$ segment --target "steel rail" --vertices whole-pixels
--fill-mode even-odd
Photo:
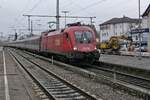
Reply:
[[[25,71],[33,80],[40,88],[40,90],[41,88],[43,92],[44,90],[44,92],[50,99],[55,100],[56,100],[56,98],[52,96],[49,92],[42,84],[41,82],[40,84],[40,81],[27,70],[24,66],[17,58],[10,50],[9,52],[10,54],[13,58],[17,64],[18,65],[22,67]]]
[[[104,75],[100,75],[95,72],[94,73],[90,70],[87,70],[86,68],[86,70],[91,72],[92,73],[86,72],[86,74],[91,76],[96,79],[102,78],[112,82],[113,83],[120,84],[118,85],[124,86],[131,89],[144,93],[146,96],[147,97],[149,97],[150,93],[150,90],[146,88],[146,84],[144,87],[142,87],[139,85],[138,84],[136,85],[131,82],[127,82],[120,80],[121,81],[117,80],[117,81],[109,77]],[[115,72],[114,68],[113,70],[104,68],[99,68],[101,67],[96,66],[98,69],[103,71],[111,73],[113,76],[114,74],[114,73],[117,74],[115,73],[121,74],[122,76],[122,74],[126,76],[130,76],[134,78],[135,76],[135,78],[138,77],[140,79],[146,80],[149,81],[149,79],[147,78],[142,77],[136,76],[129,74],[117,71],[116,72],[116,73]],[[40,59],[47,61],[52,61],[50,59],[43,57],[42,57],[38,55],[26,52],[23,53],[26,53]],[[89,65],[91,66],[87,65],[90,67],[94,65]],[[79,69],[83,69],[85,68],[81,68]],[[139,87],[134,87],[137,86]]]
[[[47,70],[47,69],[40,66],[36,63],[32,61],[24,56],[20,54],[19,55],[21,56],[29,62],[35,65],[42,70],[54,77],[64,83],[69,87],[70,87],[75,90],[80,94],[87,98],[89,99],[87,100],[97,100],[97,98],[89,94],[82,90],[70,83],[66,80],[65,80],[59,76],[58,76],[54,73],[51,71]],[[34,78],[33,76],[34,80],[36,80],[35,78]],[[50,94],[48,91],[49,94],[47,95],[51,95]],[[35,81],[37,82],[39,80]],[[29,71],[28,73],[30,73]],[[47,88],[43,88],[45,89]],[[17,61],[18,61],[18,60],[17,59]],[[40,83],[40,85],[41,85],[41,84]],[[45,91],[46,90],[44,90],[44,91]],[[47,94],[47,93],[46,92],[46,94]]]
[[[89,64],[85,65],[89,67],[92,69],[93,68],[99,70],[100,70],[111,73],[113,78],[115,73],[116,74],[116,78],[117,80],[117,75],[128,77],[142,81],[147,82],[149,82],[150,85],[150,79],[142,77],[137,75],[138,76],[134,75],[131,74],[118,71],[114,68],[115,69],[109,69],[105,67],[102,67],[104,68],[94,65],[87,65]],[[140,84],[134,84],[134,82],[129,82],[132,81],[131,79],[130,81],[126,81],[127,82],[135,85],[138,86],[148,89],[150,89],[150,86],[148,86]],[[120,77],[121,81],[123,81],[125,80],[122,80]],[[136,83],[137,83],[137,82],[136,81]]]
[[[134,85],[133,86],[137,86],[140,87],[140,91],[142,91],[142,92],[147,94],[150,95],[150,88],[149,84],[147,87],[147,84],[142,84],[138,82],[137,81],[137,80],[135,82],[135,79],[141,80],[139,81],[141,82],[145,82],[143,81],[148,82],[150,83],[150,79],[144,77],[138,76],[133,75],[128,73],[118,71],[115,69],[114,68],[113,69],[102,67],[104,68],[95,65],[91,65],[89,66],[88,64],[84,64],[87,66],[92,67],[98,70],[100,70],[111,73],[112,74],[112,77],[110,77],[109,77],[105,75],[103,75],[104,77],[104,79],[109,80],[114,83],[116,83],[122,85],[126,87],[130,84]],[[133,79],[131,80],[126,80],[128,79],[124,80],[126,78],[118,78],[117,74],[118,75],[129,77]],[[28,54],[33,56],[35,54],[32,54],[27,52]],[[116,78],[114,79],[112,79],[113,76],[114,77]],[[131,88],[132,86],[131,87],[127,87],[133,89],[135,88]],[[116,65],[112,66],[114,67]],[[88,71],[90,71],[89,69]],[[94,73],[96,73],[95,71]]]

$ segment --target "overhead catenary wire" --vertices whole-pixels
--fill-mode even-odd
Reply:
[[[27,0],[27,2],[24,5],[25,5],[23,9],[19,11],[19,14],[18,15],[16,15],[16,17],[14,18],[15,24],[10,26],[13,26],[15,29],[18,29],[16,28],[17,25],[22,26],[22,27],[25,27],[25,25],[22,23],[24,20],[22,20],[23,19],[23,17],[21,17],[22,15],[20,14],[25,11],[27,6],[31,3],[29,2],[30,0]],[[20,12],[21,12],[21,13]],[[20,17],[21,17],[21,18]]]
[[[22,20],[24,18],[22,17],[22,13],[26,11],[27,6],[30,4],[30,0],[27,0],[27,3],[25,4],[24,8],[20,11],[21,13],[18,14],[15,18],[14,20],[15,20],[15,23],[18,25],[18,24],[24,26],[23,24],[20,23],[24,20]],[[20,17],[21,17],[21,18]],[[20,19],[19,19],[20,18]]]
[[[28,1],[25,5],[24,9],[20,11],[22,12],[15,18],[15,23],[20,26],[25,27],[24,24],[21,23],[25,20],[21,20],[25,17],[22,17],[19,19],[18,20],[19,16],[22,16],[22,13],[27,12],[32,12],[36,7],[37,9],[37,7],[40,3],[42,0],[38,0],[32,7],[33,8],[31,8],[27,11],[26,12],[26,7],[31,3],[29,2],[31,0],[28,0]],[[17,19],[17,20],[16,21],[16,19]],[[16,25],[15,24],[15,26],[16,26]]]
[[[4,0],[0,0],[0,8],[3,8]]]
[[[40,3],[42,0],[39,0],[33,5],[33,7],[26,12],[32,12],[34,9],[37,8],[37,7]],[[64,8],[65,6],[69,6],[70,4],[74,4],[72,3],[73,0],[69,0],[70,3],[68,3],[67,5],[64,5]],[[23,13],[25,11],[25,9],[22,10]],[[16,21],[20,22],[19,20]],[[66,3],[65,4],[66,4]],[[17,17],[18,18],[18,17]]]
[[[92,7],[96,7],[94,6],[101,4],[103,2],[107,1],[108,0],[102,0],[98,1],[88,5],[88,6],[80,8],[82,9],[77,10],[74,12],[71,13],[77,13],[85,11]]]
[[[84,8],[82,4],[82,6],[76,3],[72,3],[75,5],[81,8],[76,10],[77,11],[73,11],[69,14],[72,15],[76,13],[85,12],[86,12],[87,15],[94,15],[94,13],[93,12],[89,12],[89,10],[88,9],[95,6],[96,5],[98,5],[102,3],[103,2],[108,1],[106,0],[102,0],[92,3],[85,7]],[[78,19],[74,20],[75,21]],[[88,11],[87,12],[87,10],[88,10]]]
[[[62,3],[66,5],[64,5],[60,4],[60,7],[64,9],[65,7],[65,9],[73,5],[74,4],[73,1],[75,0],[67,0],[67,3],[65,2]]]
[[[19,15],[20,16],[21,15],[22,17],[22,13],[26,12],[30,12],[34,10],[40,3],[42,0],[38,0],[37,3],[34,4],[32,8],[31,8],[27,11],[26,7],[29,5],[29,1],[31,0],[28,0],[28,1],[25,6],[24,8]],[[17,18],[18,18],[18,17],[17,16]]]
[[[40,5],[43,0],[38,0],[36,4],[35,2],[35,6],[34,4],[33,7],[26,12],[31,12],[36,8],[39,6],[39,3]]]
[[[32,8],[27,11],[27,12],[31,12],[36,9],[35,8],[37,8],[37,6],[39,6],[39,4],[42,4],[40,3],[42,0],[39,0],[33,6]],[[87,6],[90,6],[90,7],[98,3],[105,1],[107,0],[101,0],[97,2],[95,2]],[[72,3],[73,0],[69,1],[70,3],[67,4],[65,3],[66,5],[63,5],[65,6],[68,5],[69,6],[71,4],[73,5],[74,3]],[[87,8],[87,7],[82,7],[80,6],[80,8],[83,9],[81,11],[83,11],[83,10],[86,11],[86,9],[85,8]],[[20,21],[19,20],[17,20],[20,23]],[[88,7],[88,8],[90,8]],[[76,4],[77,5],[77,4]],[[24,12],[24,11],[23,11]],[[22,20],[21,21],[22,21]]]

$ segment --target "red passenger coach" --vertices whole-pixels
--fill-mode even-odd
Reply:
[[[71,26],[60,31],[51,31],[43,32],[41,36],[41,50],[42,52],[46,52],[57,55],[69,60],[85,60],[94,61],[99,59],[99,54],[97,50],[96,49],[96,33],[88,26],[76,25],[78,26]]]

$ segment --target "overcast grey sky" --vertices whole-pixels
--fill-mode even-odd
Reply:
[[[60,0],[60,12],[63,10],[67,10],[69,11],[68,15],[88,16],[96,16],[96,19],[93,20],[97,23],[94,24],[97,25],[111,18],[116,17],[121,17],[124,15],[129,17],[136,18],[138,17],[138,0]],[[5,34],[12,33],[14,33],[13,32],[10,27],[14,27],[18,29],[23,29],[27,28],[27,18],[26,18],[21,15],[26,14],[34,14],[55,15],[56,9],[56,0],[0,0],[0,32],[4,32]],[[41,23],[41,30],[47,29],[46,22],[56,20],[53,18],[44,18],[46,19],[41,19],[41,21],[39,22],[34,22],[37,23]],[[150,0],[141,0],[141,13],[143,13],[149,4],[150,2]],[[77,19],[69,20],[68,18],[67,22],[71,22],[80,21],[88,23],[89,22],[89,18],[88,20],[81,19]],[[64,21],[64,19],[62,19],[61,22],[61,27],[63,27]],[[34,18],[33,20],[40,19],[38,18]],[[38,28],[38,26],[34,26],[37,28]]]

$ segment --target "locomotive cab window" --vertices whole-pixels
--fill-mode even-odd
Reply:
[[[93,38],[93,36],[91,32],[89,31],[77,31],[74,33],[75,39],[76,41],[82,43],[88,43],[92,42]]]

